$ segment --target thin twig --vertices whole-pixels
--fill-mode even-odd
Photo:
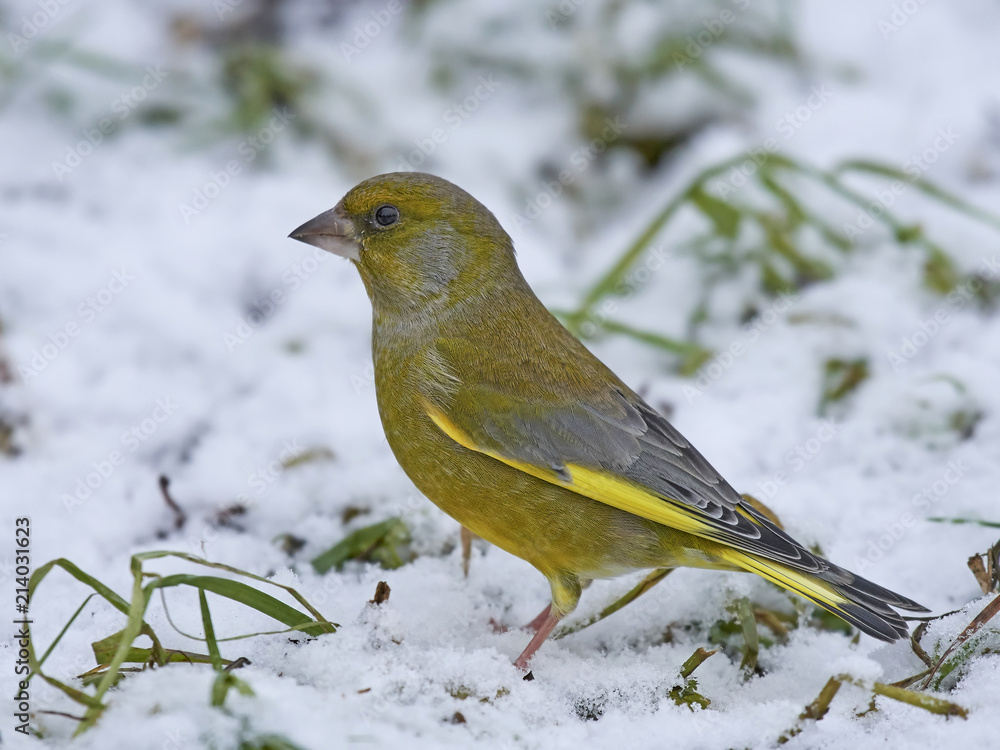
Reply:
[[[186,522],[186,514],[183,510],[172,497],[169,490],[170,479],[165,475],[160,475],[159,480],[159,486],[164,500],[168,506],[174,513],[174,528],[177,530],[182,529]]]

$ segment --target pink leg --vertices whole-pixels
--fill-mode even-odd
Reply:
[[[551,603],[539,613],[539,615],[521,629],[536,633],[546,620],[551,608]],[[505,633],[513,629],[502,624],[491,618],[489,622],[494,631],[498,633]]]
[[[552,605],[550,604],[543,609],[534,619],[524,626],[523,630],[528,630],[535,634],[541,628],[549,614]]]
[[[550,605],[541,624],[527,646],[518,658],[514,662],[515,667],[523,671],[527,669],[528,662],[539,648],[562,618],[562,615],[558,614]]]
[[[462,565],[464,578],[468,578],[472,547],[471,547],[474,535],[470,530],[463,526],[460,526],[460,534],[462,553]]]

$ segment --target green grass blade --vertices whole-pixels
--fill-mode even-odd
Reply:
[[[621,334],[663,350],[688,357],[704,358],[702,361],[712,356],[713,352],[693,343],[679,340],[633,327],[623,323],[607,320],[598,323],[606,332]]]
[[[995,522],[979,519],[975,519],[955,517],[950,518],[946,517],[931,517],[926,520],[933,522],[956,524],[972,524],[992,528],[1000,528],[1000,522]]]
[[[967,710],[958,704],[923,693],[902,688],[887,684],[876,682],[873,687],[873,692],[877,695],[881,695],[928,711],[937,714],[947,716],[958,716],[966,720],[968,714]]]
[[[702,186],[698,185],[688,193],[691,201],[712,223],[717,234],[731,240],[735,239],[739,231],[741,217],[741,213],[729,204],[705,191]]]
[[[90,594],[84,600],[69,620],[60,631],[59,633],[42,656],[32,668],[32,672],[29,674],[28,679],[41,668],[53,650],[82,611],[86,605],[95,594]],[[29,655],[29,665],[31,662],[30,653]]]
[[[867,160],[847,160],[838,165],[833,172],[839,173],[858,172],[877,175],[893,180],[898,180],[907,184],[911,184],[919,190],[961,213],[976,219],[1000,230],[1000,217],[985,210],[979,208],[965,201],[958,196],[921,177],[915,180],[913,176],[893,166]]]
[[[141,561],[166,557],[176,557],[202,566],[225,571],[279,588],[285,591],[308,611],[315,621],[323,627],[325,632],[334,632],[339,625],[329,621],[324,617],[293,587],[287,586],[238,568],[220,563],[211,562],[191,554],[171,551],[151,551],[134,556]]]
[[[224,705],[225,699],[230,689],[235,688],[242,695],[250,697],[254,696],[254,692],[250,686],[244,681],[231,672],[224,671],[220,671],[214,680],[211,692],[211,705],[214,707],[220,707]]]
[[[682,665],[680,671],[680,676],[684,679],[689,678],[698,667],[714,654],[718,653],[718,649],[708,650],[700,646]]]
[[[260,590],[239,581],[211,576],[202,576],[187,574],[175,574],[160,578],[146,585],[144,595],[148,596],[154,589],[181,585],[185,585],[211,592],[252,608],[290,627],[295,627],[308,635],[317,636],[334,631],[333,623],[310,621],[307,615]],[[302,626],[303,622],[310,623]]]
[[[314,569],[318,574],[322,575],[333,569],[339,570],[347,560],[363,558],[387,539],[405,529],[405,525],[399,518],[393,517],[354,531],[331,548],[313,559],[312,564]]]
[[[130,605],[122,597],[92,576],[84,572],[73,563],[63,557],[46,563],[34,571],[29,581],[29,599],[34,593],[36,588],[54,567],[60,567],[76,579],[93,589],[112,605],[124,614],[128,614]]]
[[[107,671],[97,685],[94,697],[99,705],[88,707],[83,719],[77,727],[73,736],[77,736],[94,725],[104,711],[103,697],[117,680],[122,665],[128,655],[131,645],[141,632],[144,624],[143,618],[148,601],[142,587],[142,574],[141,563],[137,556],[133,556],[130,565],[133,576],[133,585],[132,598],[128,610],[128,621],[124,630],[117,650],[108,667]]]
[[[634,587],[621,597],[591,617],[574,625],[560,629],[552,638],[559,639],[571,634],[582,630],[606,618],[624,607],[651,589],[672,572],[673,568],[661,568],[653,571],[645,577]]]
[[[215,636],[214,626],[211,617],[206,594],[204,588],[199,588],[198,592],[204,632],[205,632],[205,639],[213,667],[217,671],[221,671],[223,666],[220,652]]]
[[[742,628],[744,639],[744,652],[740,668],[748,679],[756,670],[759,654],[759,639],[756,621],[749,599],[744,596],[736,601],[736,612]]]

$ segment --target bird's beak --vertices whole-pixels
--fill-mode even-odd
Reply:
[[[290,238],[306,243],[345,258],[360,260],[360,235],[354,223],[345,213],[341,203],[334,208],[319,215],[303,224],[290,233]]]

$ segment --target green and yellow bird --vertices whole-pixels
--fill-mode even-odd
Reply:
[[[535,566],[550,581],[552,604],[530,625],[536,632],[515,663],[522,670],[561,618],[576,608],[584,582],[641,569],[687,567],[753,572],[818,604],[878,639],[891,642],[908,634],[907,626],[894,608],[926,613],[924,607],[810,553],[743,499],[686,439],[562,326],[537,299],[518,269],[512,241],[491,212],[465,191],[440,178],[421,173],[391,173],[359,183],[335,207],[294,230],[290,237],[350,259],[356,265],[373,306],[372,342],[377,400],[385,435],[400,465],[422,493],[471,532]]]

